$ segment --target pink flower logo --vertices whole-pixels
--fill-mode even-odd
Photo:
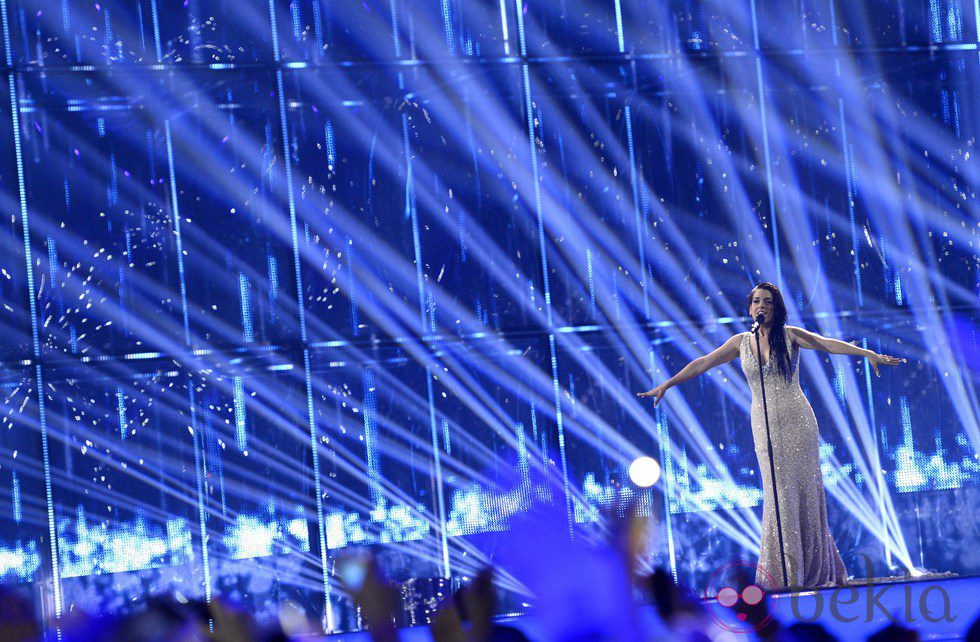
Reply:
[[[759,631],[773,623],[778,602],[767,600],[765,586],[775,586],[775,581],[766,569],[753,563],[738,561],[724,565],[713,574],[706,589],[706,596],[709,600],[708,611],[712,618],[721,628],[736,633],[750,633]]]

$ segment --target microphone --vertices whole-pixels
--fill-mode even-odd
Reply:
[[[759,313],[755,318],[752,326],[750,332],[754,334],[758,331],[759,327],[763,324],[765,320],[765,316],[763,313]]]

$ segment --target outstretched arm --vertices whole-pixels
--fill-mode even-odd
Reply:
[[[742,335],[738,334],[732,337],[721,346],[708,354],[693,360],[667,381],[652,389],[637,394],[638,397],[654,397],[654,407],[658,404],[667,389],[689,380],[717,366],[731,361],[739,356],[739,346]]]
[[[833,354],[852,355],[867,358],[876,374],[880,376],[877,365],[896,365],[903,360],[887,355],[882,355],[846,342],[822,336],[804,329],[792,326],[785,326],[792,341],[802,347],[822,351]]]

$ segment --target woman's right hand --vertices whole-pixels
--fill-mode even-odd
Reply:
[[[664,395],[668,388],[664,383],[654,388],[645,392],[637,393],[637,396],[642,398],[647,397],[653,397],[654,401],[654,406],[655,408]]]

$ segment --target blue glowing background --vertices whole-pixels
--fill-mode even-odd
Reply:
[[[465,577],[493,557],[479,539],[506,530],[511,517],[548,492],[571,526],[589,528],[625,493],[655,522],[648,558],[699,589],[719,564],[757,554],[761,495],[747,414],[749,391],[735,362],[672,391],[657,410],[633,397],[746,326],[744,298],[755,281],[774,280],[787,292],[793,323],[909,360],[875,378],[862,360],[807,353],[801,378],[820,421],[831,526],[850,572],[899,574],[910,568],[979,573],[980,447],[977,323],[980,313],[980,223],[976,150],[980,78],[977,3],[964,0],[404,0],[243,2],[227,0],[1,0],[4,56],[0,104],[0,403],[0,581],[30,586],[46,619],[74,608],[121,611],[152,592],[232,596],[266,618],[289,601],[330,629],[356,628],[359,621],[335,579],[335,554],[352,544],[378,544],[385,569],[396,579]],[[652,493],[632,490],[624,468],[639,453],[660,459],[665,475]]]

